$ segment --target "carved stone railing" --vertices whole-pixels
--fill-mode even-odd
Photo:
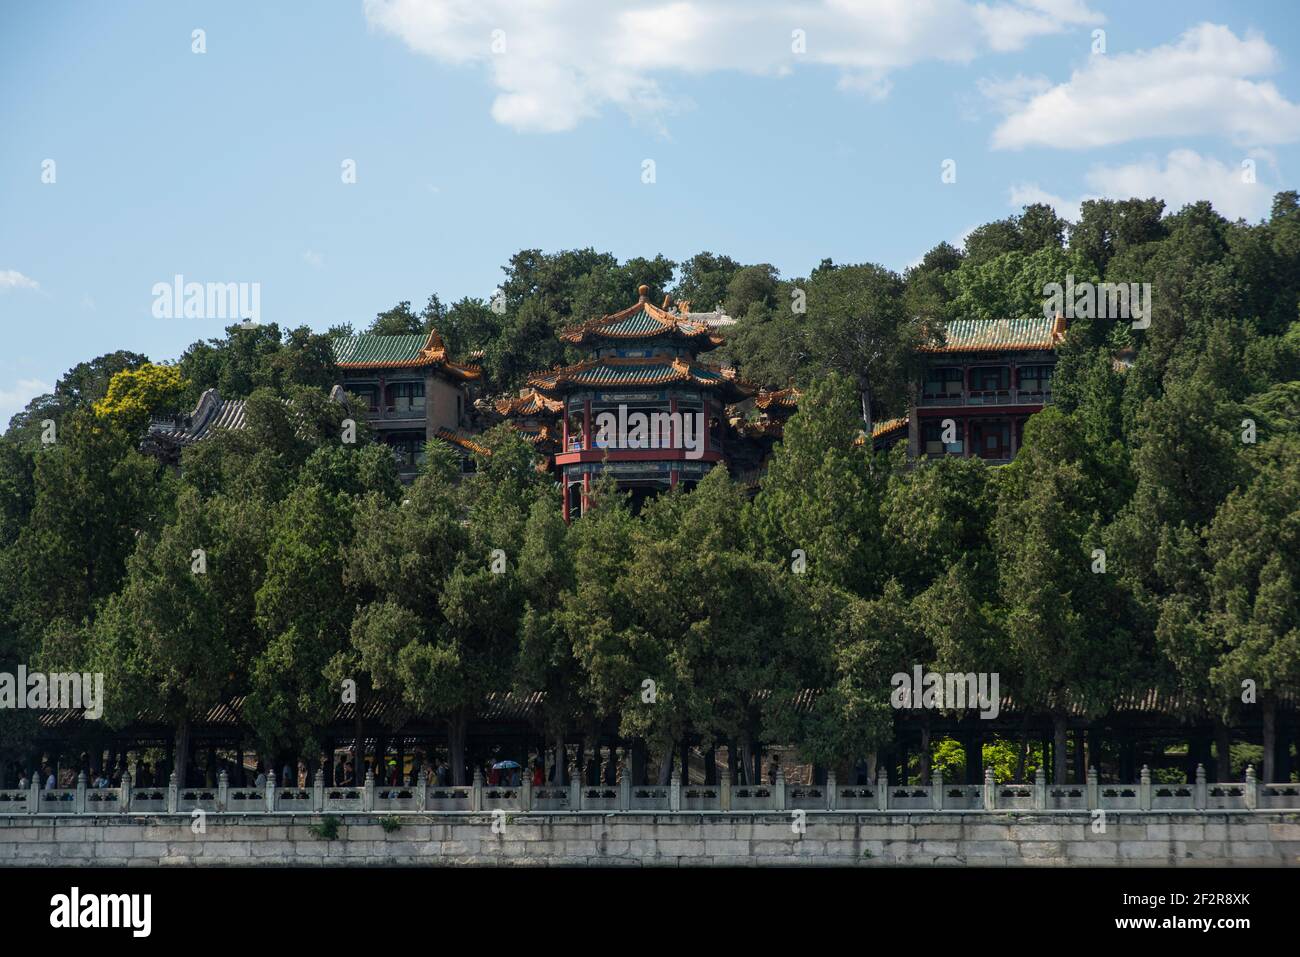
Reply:
[[[688,812],[699,813],[813,811],[963,812],[1082,811],[1092,810],[1145,811],[1300,810],[1300,783],[1259,783],[1251,766],[1243,782],[1209,783],[1204,768],[1199,766],[1194,783],[1156,784],[1145,766],[1137,784],[1100,783],[1096,769],[1089,770],[1085,784],[1049,785],[1041,768],[1031,783],[997,783],[987,768],[983,785],[947,784],[939,767],[930,785],[890,784],[882,771],[873,784],[839,784],[833,771],[824,784],[789,784],[779,770],[774,783],[737,785],[728,772],[718,784],[684,784],[675,773],[668,785],[634,785],[623,771],[617,785],[581,783],[576,768],[569,768],[568,783],[533,786],[530,778],[515,786],[485,784],[479,771],[470,785],[438,786],[423,775],[416,785],[384,786],[368,774],[362,786],[326,786],[320,770],[310,788],[281,787],[269,773],[263,787],[230,787],[226,772],[219,774],[217,788],[178,788],[174,777],[166,787],[136,788],[128,775],[119,788],[89,788],[83,773],[74,788],[42,790],[36,781],[27,789],[0,789],[0,817],[23,815],[191,814],[195,811],[236,814],[389,813],[530,813]]]

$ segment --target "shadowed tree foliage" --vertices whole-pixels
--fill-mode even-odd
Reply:
[[[359,422],[356,446],[341,445],[342,408],[326,392],[337,381],[327,337],[303,328],[233,326],[164,367],[123,351],[77,365],[15,418],[0,445],[0,661],[105,671],[109,720],[119,726],[148,711],[174,725],[177,769],[183,774],[191,718],[219,700],[243,694],[262,749],[313,751],[349,680],[364,704],[376,695],[446,721],[455,781],[466,780],[468,725],[488,695],[509,689],[546,692],[540,729],[558,749],[575,732],[631,738],[635,770],[652,747],[664,779],[682,741],[736,744],[751,784],[765,743],[795,743],[806,759],[847,772],[898,752],[890,677],[919,665],[932,671],[993,672],[1030,717],[1053,722],[1056,780],[1066,774],[1066,715],[1104,719],[1119,695],[1152,689],[1175,692],[1193,723],[1217,719],[1219,757],[1228,756],[1230,726],[1263,727],[1265,780],[1293,773],[1280,702],[1300,685],[1296,575],[1300,440],[1300,200],[1282,192],[1262,223],[1229,222],[1203,202],[1167,214],[1158,200],[1090,201],[1071,225],[1040,204],[971,232],[961,250],[939,243],[902,277],[878,266],[819,263],[806,277],[783,280],[775,267],[704,251],[678,266],[661,256],[623,260],[595,250],[521,251],[506,266],[499,297],[398,306],[377,315],[372,330],[418,334],[437,327],[458,358],[482,348],[488,393],[517,388],[531,371],[575,359],[554,336],[561,327],[628,306],[643,282],[656,305],[668,289],[701,312],[723,305],[736,320],[718,357],[764,386],[799,385],[803,394],[756,492],[737,489],[722,469],[633,513],[608,476],[597,483],[583,517],[565,526],[552,476],[538,472],[532,450],[507,428],[483,434],[477,474],[460,480],[458,455],[436,440],[415,483],[402,486],[390,455]],[[901,450],[874,455],[866,438],[872,422],[907,409],[920,346],[941,334],[943,321],[1041,315],[1044,284],[1064,279],[1152,284],[1151,325],[1078,317],[1058,351],[1052,407],[1030,418],[1017,460],[997,469],[972,458],[907,463]],[[244,400],[247,429],[218,433],[185,450],[179,475],[136,451],[149,415],[187,409],[207,387]],[[27,759],[32,729],[0,715],[0,752]],[[987,753],[1021,777],[1032,761],[1027,743],[1004,742]],[[1241,773],[1220,760],[1220,778]]]

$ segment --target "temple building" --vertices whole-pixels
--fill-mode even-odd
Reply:
[[[362,401],[364,414],[377,439],[393,448],[400,472],[406,478],[412,477],[424,460],[427,440],[437,437],[466,453],[465,461],[473,461],[469,454],[480,450],[466,431],[471,425],[472,400],[468,387],[482,377],[479,366],[453,362],[436,329],[426,334],[402,335],[357,334],[331,340],[344,391]]]
[[[245,400],[224,400],[215,387],[203,391],[192,413],[167,417],[156,417],[149,422],[148,430],[141,444],[141,451],[150,454],[171,465],[178,465],[185,448],[210,436],[220,429],[239,430],[246,427]]]
[[[721,345],[722,340],[704,314],[670,310],[667,298],[661,308],[647,301],[648,287],[641,285],[638,302],[622,311],[583,323],[560,333],[564,343],[586,349],[587,357],[576,364],[533,374],[527,380],[533,396],[520,396],[518,410],[506,409],[519,423],[559,404],[559,448],[549,463],[563,487],[565,520],[583,513],[593,481],[606,472],[614,476],[620,488],[631,490],[634,509],[647,497],[682,484],[690,488],[718,463],[725,463],[726,406],[757,391],[737,377],[734,370],[701,364],[696,355]]]
[[[565,404],[560,400],[547,398],[531,388],[524,388],[517,397],[501,399],[492,404],[493,410],[497,415],[507,418],[522,438],[547,460],[561,449],[561,428],[560,421]]]
[[[1065,336],[1066,320],[1060,316],[987,321],[959,319],[946,324],[944,343],[921,348],[925,371],[914,389],[911,411],[906,420],[887,423],[894,435],[906,424],[910,456],[976,456],[996,465],[1013,460],[1022,441],[1025,421],[1051,401],[1052,379],[1056,361],[1055,349]]]

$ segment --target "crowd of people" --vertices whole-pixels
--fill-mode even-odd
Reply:
[[[453,784],[452,770],[445,757],[430,758],[420,750],[399,762],[398,757],[364,758],[358,775],[354,751],[319,756],[318,768],[323,769],[326,787],[361,787],[373,771],[376,784],[382,787],[416,787],[421,776],[427,773],[429,786],[443,788]],[[120,788],[128,766],[120,762],[112,767],[93,767],[89,757],[83,753],[77,766],[56,765],[46,758],[29,767],[12,761],[5,769],[5,781],[17,781],[18,789],[29,790],[35,780],[42,790],[75,788],[79,772],[86,772],[88,787],[97,789]],[[556,782],[556,767],[537,755],[525,767],[514,761],[488,759],[482,766],[482,779],[488,787],[520,787],[527,773],[533,788]],[[137,788],[165,787],[170,780],[170,762],[165,759],[156,768],[148,762],[136,759],[132,772],[132,785]],[[281,787],[306,789],[313,785],[313,771],[303,758],[295,763],[285,762],[276,774],[276,784]],[[231,783],[236,786],[262,789],[267,785],[269,769],[263,761],[257,760],[251,771],[234,763],[230,767]],[[187,787],[215,787],[215,770],[191,765]],[[777,757],[774,753],[769,760],[766,777],[774,784],[777,771]],[[467,770],[466,780],[472,780],[471,765]]]

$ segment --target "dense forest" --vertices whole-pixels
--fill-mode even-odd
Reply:
[[[1168,213],[1159,200],[1089,201],[1074,224],[1041,205],[972,231],[961,250],[941,243],[905,272],[824,261],[803,278],[706,252],[683,262],[525,249],[509,260],[497,300],[399,302],[367,327],[383,333],[438,329],[456,357],[480,350],[489,391],[515,390],[528,372],[568,360],[556,331],[634,302],[637,285],[734,316],[722,357],[753,382],[805,391],[756,495],[717,469],[693,491],[661,496],[635,515],[609,483],[598,487],[592,512],[566,526],[552,478],[537,471],[532,451],[506,426],[485,435],[492,454],[461,482],[450,450],[434,442],[420,477],[403,487],[383,446],[342,443],[328,335],[265,324],[194,344],[172,364],[121,351],[79,363],[12,420],[0,443],[0,667],[104,672],[110,725],[158,712],[175,726],[181,761],[191,715],[233,695],[248,695],[244,714],[267,753],[315,754],[344,680],[447,719],[454,760],[476,706],[494,690],[544,690],[548,734],[610,722],[662,754],[690,732],[705,741],[788,742],[822,766],[869,758],[891,743],[890,676],[918,664],[940,671],[1000,673],[1002,690],[1052,718],[1061,742],[1067,705],[1100,716],[1124,693],[1160,688],[1227,729],[1249,708],[1263,717],[1265,780],[1275,780],[1271,742],[1277,706],[1300,682],[1300,204],[1288,191],[1261,224],[1226,221],[1205,202]],[[1060,349],[1052,407],[1030,419],[1018,457],[1007,467],[951,457],[910,468],[901,450],[878,454],[857,440],[872,421],[904,413],[918,348],[950,319],[1041,315],[1045,283],[1082,280],[1152,283],[1150,328],[1077,318]],[[209,387],[247,400],[248,427],[187,448],[179,473],[138,451],[150,415],[186,409]],[[0,758],[24,756],[35,730],[31,711],[0,711]],[[821,689],[811,709],[785,706],[800,689]],[[1064,746],[1054,748],[1058,781],[1065,775]],[[642,700],[646,678],[658,688],[653,705]]]

